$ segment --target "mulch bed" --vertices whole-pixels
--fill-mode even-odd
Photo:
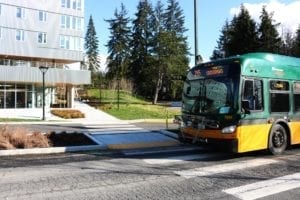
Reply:
[[[53,132],[48,135],[47,136],[50,141],[51,145],[51,146],[56,147],[72,146],[91,145],[95,145],[97,144],[83,134],[81,133],[68,133],[64,132],[60,133],[55,133]]]

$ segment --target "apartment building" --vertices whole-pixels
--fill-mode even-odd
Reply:
[[[91,75],[90,71],[81,69],[80,65],[84,57],[83,52],[84,36],[84,0],[0,0],[0,109],[33,108],[41,108],[43,104],[43,90],[45,93],[45,105],[48,107],[52,106],[59,107],[73,107],[74,95],[75,95],[74,88],[80,85],[90,84],[91,80]],[[70,69],[69,65],[73,65],[77,62],[78,70]],[[40,69],[41,67],[46,69],[44,76]],[[44,88],[43,85],[43,77],[44,79]]]

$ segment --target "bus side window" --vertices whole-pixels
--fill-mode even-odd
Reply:
[[[248,101],[249,103],[249,110],[262,110],[263,108],[263,93],[262,88],[263,90],[262,84],[262,80],[258,80],[254,79],[255,80],[245,80],[244,82],[243,101]]]
[[[288,81],[272,80],[270,82],[270,98],[271,108],[271,112],[289,112],[290,110],[290,97],[289,99],[290,94],[289,83]]]
[[[293,89],[294,95],[294,109],[296,112],[300,112],[300,82],[295,82],[294,85],[294,91]]]

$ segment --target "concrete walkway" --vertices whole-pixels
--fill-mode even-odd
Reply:
[[[49,148],[18,150],[0,150],[0,155],[32,154],[66,152],[73,151],[101,149],[124,149],[145,148],[152,147],[171,146],[179,144],[174,134],[166,132],[165,130],[159,131],[152,131],[142,128],[136,126],[127,121],[120,120],[100,110],[98,110],[84,103],[76,101],[73,109],[81,110],[80,111],[85,114],[85,118],[77,119],[62,119],[55,116],[51,115],[50,110],[47,111],[45,122],[21,122],[17,124],[42,124],[46,125],[69,124],[67,125],[73,124],[77,126],[80,126],[86,136],[93,140],[97,144],[90,147],[82,146],[81,147]],[[0,118],[7,117],[30,119],[40,119],[39,115],[42,113],[42,109],[19,109],[7,110],[5,111],[0,109]],[[67,128],[68,130],[68,126],[63,126]]]

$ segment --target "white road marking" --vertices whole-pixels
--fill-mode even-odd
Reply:
[[[286,191],[298,188],[300,188],[300,173],[296,173],[294,174],[293,174],[268,180],[254,183],[242,186],[224,190],[223,191],[234,196],[243,200],[253,200],[267,196]]]
[[[174,173],[179,175],[185,178],[191,178],[201,176],[209,176],[215,174],[224,173],[232,171],[245,169],[250,168],[252,168],[265,165],[272,164],[280,162],[280,161],[275,160],[271,159],[267,159],[259,158],[260,159],[255,159],[230,163],[223,164],[205,167],[192,169],[179,171],[174,171]]]
[[[193,155],[176,156],[165,158],[148,159],[144,159],[143,161],[149,164],[166,164],[179,162],[186,161],[194,160],[199,159],[204,159],[216,156],[218,154],[195,154]]]

